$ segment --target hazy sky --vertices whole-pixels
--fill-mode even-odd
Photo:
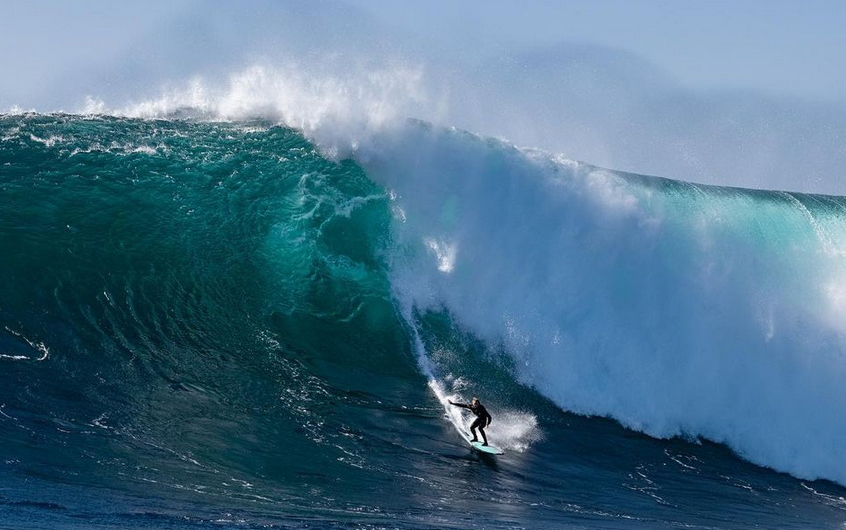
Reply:
[[[421,90],[429,96],[425,104],[408,108],[412,116],[508,139],[520,145],[538,147],[609,168],[715,184],[846,194],[846,44],[846,1],[746,1],[568,0],[542,1],[466,0],[461,1],[339,0],[286,1],[154,0],[140,4],[107,0],[15,2],[0,0],[0,72],[0,111],[14,107],[44,111],[82,109],[87,96],[103,101],[112,109],[158,97],[165,89],[200,78],[226,92],[226,80],[254,64],[262,64],[275,80],[287,73],[276,66],[295,61],[304,67],[295,74],[310,80],[294,88],[302,94],[315,79],[351,81],[346,93],[384,65],[421,67]],[[266,90],[251,105],[259,110],[278,104]]]
[[[725,0],[693,1],[663,0],[589,0],[517,1],[495,0],[406,2],[389,0],[350,0],[385,21],[425,35],[473,37],[480,47],[504,46],[509,47],[541,45],[564,41],[606,45],[634,53],[662,68],[689,86],[703,88],[741,88],[846,102],[846,1]]]
[[[562,42],[601,44],[632,52],[662,68],[687,86],[702,88],[738,88],[846,103],[846,2],[836,0],[796,1],[760,0],[661,1],[651,0],[588,0],[516,1],[496,0],[446,1],[348,0],[382,21],[428,40],[453,40],[461,47],[453,50],[456,55],[500,48],[515,49]],[[0,13],[5,22],[0,37],[0,67],[5,74],[0,85],[0,108],[9,107],[58,71],[109,59],[141,36],[166,25],[168,20],[215,3],[198,0],[153,0],[141,4],[98,0],[82,2],[55,0],[16,2],[1,0]],[[251,1],[240,3],[249,11]],[[247,35],[251,28],[239,28]]]

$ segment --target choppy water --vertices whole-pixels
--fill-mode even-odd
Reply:
[[[846,204],[839,198],[713,188],[610,172],[413,121],[340,160],[329,158],[296,131],[261,121],[227,123],[25,114],[0,118],[0,528],[264,528],[268,527],[459,528],[836,528],[846,520],[846,427],[843,395]],[[495,459],[472,453],[460,438],[441,399],[479,396],[494,416],[489,437],[508,452]]]

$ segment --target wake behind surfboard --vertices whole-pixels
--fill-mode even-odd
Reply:
[[[445,409],[446,416],[463,439],[469,443],[473,449],[481,453],[495,455],[501,455],[505,453],[501,448],[491,445],[483,446],[481,441],[472,442],[465,419],[458,408],[448,406],[449,399],[442,387],[436,380],[432,379],[429,382],[429,386]]]
[[[496,455],[500,455],[504,454],[504,450],[498,447],[491,445],[484,446],[482,441],[471,441],[471,436],[467,433],[463,431],[459,431],[463,438],[470,444],[472,448],[479,452],[487,454]]]

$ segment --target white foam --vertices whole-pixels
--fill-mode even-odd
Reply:
[[[19,355],[0,354],[0,359],[15,360],[27,360],[44,361],[50,356],[50,349],[42,342],[32,340],[28,338],[21,333],[12,329],[7,326],[4,326],[5,330],[12,335],[21,339],[29,345],[33,349],[37,351],[40,355],[39,357],[34,357]]]
[[[846,266],[835,250],[846,243],[846,222],[840,214],[815,214],[789,201],[680,185],[668,191],[634,184],[615,174],[465,133],[412,124],[375,138],[373,146],[358,149],[355,156],[373,178],[391,190],[392,204],[405,214],[394,226],[393,286],[402,307],[448,311],[457,323],[496,349],[503,347],[513,359],[518,380],[538,390],[565,409],[582,414],[610,416],[629,427],[657,437],[702,437],[725,443],[751,461],[807,478],[827,478],[846,484],[846,394],[841,389],[846,373],[846,321],[843,317]]]
[[[42,144],[48,147],[52,147],[58,143],[62,143],[66,140],[60,135],[52,135],[46,138],[42,138],[30,133],[29,136],[31,140]]]
[[[307,69],[295,61],[281,65],[254,64],[231,74],[222,83],[199,77],[164,88],[159,96],[118,108],[111,108],[101,100],[89,96],[80,110],[81,114],[108,114],[149,119],[170,117],[184,113],[196,117],[217,120],[246,120],[256,118],[273,120],[300,130],[322,147],[327,155],[337,157],[347,155],[374,134],[411,115],[427,104],[429,96],[423,81],[423,68],[415,65],[394,64],[366,69],[351,67],[329,73],[312,65]]]
[[[507,409],[501,410],[488,403],[489,411],[494,419],[486,432],[489,443],[503,449],[521,452],[525,451],[532,443],[540,439],[541,435],[536,416],[530,413]],[[429,386],[444,408],[445,416],[453,425],[461,436],[468,440],[469,427],[474,418],[462,408],[451,405],[449,401],[465,403],[469,401],[460,392],[462,387],[460,379],[455,379],[451,390],[447,391],[443,383],[433,378],[429,382]]]

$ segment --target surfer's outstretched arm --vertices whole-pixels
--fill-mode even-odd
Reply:
[[[458,407],[470,409],[471,408],[469,405],[460,403],[455,403],[450,400],[447,401],[450,403],[450,404]]]

